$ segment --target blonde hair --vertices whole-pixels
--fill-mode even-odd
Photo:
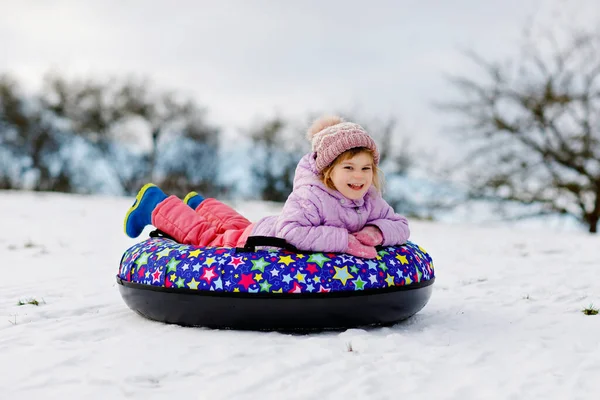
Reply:
[[[333,162],[323,169],[320,175],[320,179],[329,189],[336,190],[331,177],[334,167],[344,161],[352,158],[359,154],[364,153],[371,155],[371,161],[373,172],[373,176],[372,183],[379,192],[382,193],[383,187],[383,172],[374,164],[374,155],[372,150],[365,147],[359,147],[357,148],[352,148],[340,154]]]

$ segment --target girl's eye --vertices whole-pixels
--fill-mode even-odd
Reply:
[[[366,171],[371,170],[371,167],[364,167],[363,170]]]
[[[353,168],[350,166],[345,166],[344,169],[352,170],[351,169]]]

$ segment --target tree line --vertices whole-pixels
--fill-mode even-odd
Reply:
[[[158,92],[147,81],[130,78],[71,80],[57,74],[47,74],[38,93],[25,93],[16,78],[4,73],[0,78],[0,189],[67,192],[88,194],[101,192],[108,187],[114,192],[132,196],[145,182],[155,182],[167,192],[181,196],[192,190],[214,197],[226,197],[236,192],[237,183],[223,183],[222,175],[230,171],[222,157],[223,148],[237,145],[223,140],[221,128],[207,123],[206,112],[195,100],[182,98],[176,92]],[[246,178],[255,199],[283,203],[291,191],[295,167],[300,158],[310,147],[304,132],[314,114],[301,123],[273,117],[243,133],[251,143],[245,154],[236,153],[236,157],[249,159],[250,167]],[[410,157],[404,146],[392,146],[392,142],[402,143],[392,120],[373,128],[382,149],[381,160],[392,180],[405,174],[410,166]],[[408,200],[405,193],[389,193],[389,200],[405,213],[415,216],[424,208]]]
[[[437,104],[437,109],[459,117],[458,133],[465,156],[458,165],[444,165],[445,178],[464,194],[459,201],[483,201],[524,206],[518,218],[554,214],[571,216],[593,233],[597,232],[600,219],[600,38],[596,32],[579,29],[569,32],[559,40],[551,34],[542,41],[525,40],[523,48],[515,59],[490,61],[473,52],[466,55],[484,74],[455,75],[448,78],[458,97]],[[70,80],[55,74],[47,75],[40,93],[25,94],[16,79],[6,74],[0,76],[0,189],[6,189],[95,193],[107,185],[126,195],[133,195],[143,183],[153,181],[171,193],[182,196],[190,190],[200,191],[208,196],[223,197],[235,192],[237,183],[223,183],[219,167],[223,148],[222,128],[207,123],[206,111],[192,99],[181,98],[176,92],[157,92],[146,82],[130,78],[101,80]],[[252,144],[244,157],[250,160],[247,181],[256,199],[282,202],[290,194],[296,162],[310,148],[303,133],[315,115],[308,115],[305,121],[294,122],[276,116],[243,133]],[[360,123],[372,132],[381,149],[381,167],[390,188],[383,196],[399,211],[413,217],[432,218],[432,210],[449,209],[458,203],[443,200],[441,192],[416,200],[409,191],[394,183],[403,180],[414,166],[415,157],[405,136],[397,127],[394,119],[370,119],[341,112],[342,116]]]

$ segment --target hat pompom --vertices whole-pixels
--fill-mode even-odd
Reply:
[[[324,129],[338,124],[344,122],[342,118],[338,116],[323,116],[314,121],[310,127],[307,132],[307,136],[308,140],[312,140],[313,136],[318,133]]]

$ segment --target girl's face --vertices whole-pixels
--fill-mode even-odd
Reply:
[[[331,180],[338,191],[347,198],[351,200],[357,200],[362,198],[371,186],[373,179],[373,160],[371,155],[365,152],[362,152],[349,159],[340,162],[333,167],[331,174]]]

